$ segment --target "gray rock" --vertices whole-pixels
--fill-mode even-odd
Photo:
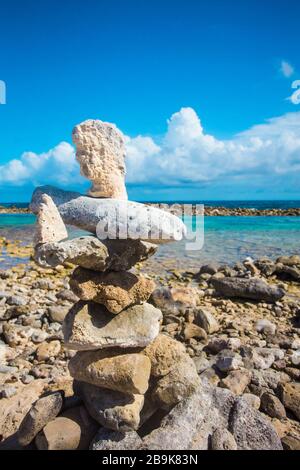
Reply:
[[[142,441],[138,434],[134,431],[125,433],[118,432],[103,428],[101,428],[96,435],[90,445],[90,450],[97,450],[101,451],[106,450],[118,450],[122,451],[127,450],[138,450],[142,443]]]
[[[194,323],[202,328],[208,333],[210,334],[215,332],[219,330],[219,325],[217,321],[209,310],[201,308],[202,309],[197,309],[195,312],[195,316]]]
[[[155,243],[162,243],[176,240],[180,240],[186,235],[186,228],[183,222],[177,217],[170,213],[151,206],[129,201],[125,201],[114,199],[101,199],[91,198],[65,191],[49,186],[44,186],[36,189],[33,194],[30,207],[33,212],[37,213],[41,201],[41,197],[43,193],[47,194],[51,196],[59,211],[65,223],[74,226],[92,233],[97,233],[97,236],[100,240],[121,238],[138,239]]]
[[[75,394],[81,397],[89,413],[98,423],[107,428],[117,431],[126,432],[138,429],[140,424],[140,413],[143,407],[144,401],[144,395],[129,395],[116,391],[101,388],[82,382],[76,382],[75,380],[74,387]]]
[[[232,433],[238,446],[238,450],[282,450],[282,445],[280,439],[275,430],[268,420],[259,412],[249,406],[248,402],[242,398],[238,398],[235,403],[230,420],[230,424],[229,429]]]
[[[281,288],[275,286],[271,286],[261,279],[255,278],[245,279],[247,278],[232,278],[216,279],[212,278],[211,282],[217,292],[226,297],[235,297],[246,298],[254,300],[261,300],[269,302],[275,302],[280,299],[285,295],[285,291]]]
[[[62,395],[58,392],[56,392],[48,395],[37,400],[27,414],[23,420],[19,428],[18,433],[18,440],[21,446],[25,446],[29,444],[44,427],[50,421],[54,419],[58,415],[61,410],[63,403]]]
[[[160,322],[162,319],[162,312],[151,305],[147,303],[130,307],[117,315],[112,314],[106,310],[104,306],[92,303],[78,302],[71,309],[64,321],[63,328],[65,343],[70,349],[83,350],[95,350],[104,348],[119,347],[123,348],[130,347],[145,347],[156,338],[159,333]]]
[[[50,306],[47,312],[53,322],[63,323],[64,320],[69,310],[69,308],[68,307],[58,306]]]
[[[243,365],[243,361],[240,355],[232,351],[228,350],[222,350],[217,357],[216,366],[219,370],[223,372],[227,372],[239,369],[244,366]]]
[[[63,264],[67,262],[89,269],[96,271],[103,271],[108,270],[121,271],[129,269],[137,263],[146,260],[157,251],[157,245],[139,240],[106,240],[100,241],[94,236],[85,236],[57,243],[48,243],[35,246],[35,259],[40,266],[55,266]]]

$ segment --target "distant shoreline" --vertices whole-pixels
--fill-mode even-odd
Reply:
[[[258,209],[254,208],[236,207],[215,206],[205,205],[204,208],[204,215],[207,216],[293,216],[300,216],[300,207],[294,207],[282,209],[278,208]],[[185,215],[203,215],[201,208],[197,208],[196,205],[188,203],[145,203],[155,207],[163,206],[166,211],[169,207],[172,213],[181,214],[184,206]],[[0,214],[31,214],[29,207],[17,207],[13,205],[8,207],[0,205]]]

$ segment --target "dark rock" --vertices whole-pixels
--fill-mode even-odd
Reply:
[[[259,301],[261,300],[269,302],[273,302],[277,301],[282,298],[285,294],[284,290],[278,287],[269,285],[264,281],[260,279],[254,278],[249,279],[241,278],[227,278],[223,279],[211,279],[211,282],[217,292],[226,297],[235,297],[246,298]]]

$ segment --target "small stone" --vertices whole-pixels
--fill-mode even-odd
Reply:
[[[6,301],[6,302],[8,305],[19,306],[24,306],[28,304],[28,299],[22,296],[18,295],[12,295],[14,296],[9,296]]]
[[[243,395],[243,399],[253,408],[257,410],[259,410],[260,406],[260,398],[257,396],[251,393],[244,393]]]
[[[17,393],[17,389],[13,386],[5,386],[0,392],[1,399],[2,398],[8,398],[12,397]]]
[[[35,440],[35,444],[39,450],[87,450],[91,441],[95,434],[98,428],[97,424],[87,413],[83,406],[79,406],[66,411],[61,415],[48,423],[38,435]]]
[[[213,333],[219,330],[219,325],[217,321],[212,314],[208,309],[198,309],[195,313],[195,318],[194,323],[202,328],[209,334]]]
[[[286,416],[285,408],[277,397],[270,393],[263,393],[261,397],[261,410],[263,411],[272,418],[284,419]]]
[[[86,382],[98,386],[130,394],[144,394],[148,388],[148,382],[150,374],[151,365],[150,361],[145,355],[136,353],[121,354],[118,350],[111,350],[106,350],[78,352],[75,356],[70,359],[69,364],[69,369],[72,377],[77,380]]]
[[[57,242],[69,237],[68,236],[68,233],[64,223],[60,215],[58,210],[50,196],[46,194],[42,194],[35,229],[34,244],[36,245],[42,243],[53,242]]]
[[[65,345],[71,349],[82,350],[90,350],[115,347],[145,347],[156,338],[159,333],[160,322],[162,318],[161,311],[149,304],[136,305],[125,310],[117,315],[113,315],[106,310],[104,306],[91,303],[78,302],[71,309],[64,322],[63,327]]]
[[[63,323],[64,320],[69,310],[69,308],[61,306],[50,306],[48,309],[48,314],[53,322]]]
[[[98,273],[94,271],[84,269],[79,267],[72,274],[70,281],[70,286],[73,292],[82,300],[95,302],[103,305],[111,312],[115,314],[119,313],[124,309],[133,304],[139,304],[148,300],[155,287],[154,282],[141,275],[136,275],[128,271],[116,272],[110,271],[103,273]]]
[[[281,401],[288,410],[292,411],[299,421],[300,419],[300,383],[292,382],[293,383],[279,384],[279,390]]]
[[[206,347],[210,351],[215,354],[219,353],[220,352],[225,349],[228,349],[234,351],[239,349],[241,345],[241,343],[240,339],[236,338],[226,338],[214,337],[213,339],[212,337]]]
[[[75,382],[74,387],[75,393],[81,397],[89,413],[98,423],[107,428],[117,431],[126,432],[138,429],[140,424],[140,413],[143,407],[144,401],[144,395],[128,395],[120,392],[97,387],[83,382]]]
[[[228,389],[233,393],[236,395],[242,395],[246,388],[249,384],[251,380],[251,372],[246,369],[242,369],[244,370],[233,370],[229,373],[227,377],[221,380],[220,385],[221,386]]]
[[[237,450],[237,444],[235,440],[233,435],[225,428],[219,428],[213,432],[211,439],[211,449],[214,450]]]
[[[216,367],[222,372],[227,372],[239,369],[244,366],[243,365],[243,361],[240,355],[231,351],[223,350],[219,355],[216,362]]]
[[[260,319],[256,324],[256,331],[257,331],[266,335],[274,335],[276,332],[276,325],[273,324],[273,323],[266,319]]]
[[[45,396],[37,400],[29,411],[24,418],[19,428],[18,433],[18,441],[22,447],[30,444],[39,432],[46,426],[48,422],[54,419],[58,415],[61,410],[63,403],[62,394],[57,392]]]
[[[296,366],[300,365],[300,349],[294,352],[293,353],[290,358],[292,364]]]
[[[61,347],[60,341],[57,340],[53,340],[48,343],[46,342],[41,343],[38,347],[36,351],[37,360],[40,362],[41,361],[46,361],[48,360],[52,357],[56,357],[60,353]]]
[[[183,331],[184,339],[187,340],[193,338],[195,338],[201,340],[206,341],[207,337],[207,334],[204,329],[192,323],[186,323]]]
[[[100,451],[107,450],[111,451],[138,450],[142,444],[142,440],[139,436],[135,431],[129,432],[124,433],[110,430],[105,428],[101,428],[98,432],[91,443],[90,450]]]

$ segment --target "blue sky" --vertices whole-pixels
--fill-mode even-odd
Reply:
[[[300,106],[286,99],[293,94],[292,83],[300,77],[299,34],[300,2],[296,0],[138,0],[100,0],[1,1],[0,56],[0,80],[6,81],[7,103],[0,106],[0,201],[29,200],[34,185],[49,183],[84,191],[87,185],[79,175],[71,142],[71,132],[74,125],[88,118],[96,118],[115,123],[126,136],[128,148],[128,188],[130,197],[137,200],[178,199],[300,199]]]

